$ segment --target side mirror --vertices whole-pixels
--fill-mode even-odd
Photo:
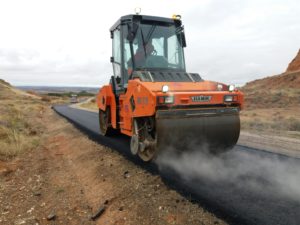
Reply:
[[[110,57],[110,62],[113,63],[114,63],[114,57]]]

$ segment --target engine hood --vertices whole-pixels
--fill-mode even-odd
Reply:
[[[145,87],[153,92],[161,92],[164,85],[168,85],[168,92],[189,92],[210,91],[228,91],[228,86],[222,83],[211,81],[207,81],[203,80],[199,74],[195,73],[191,73],[172,71],[135,71],[132,76],[135,80],[140,82]],[[218,85],[222,85],[222,89],[218,89]]]
[[[164,85],[166,85],[170,88],[168,88],[168,92],[190,92],[209,91],[218,91],[217,87],[219,83],[211,81],[204,81],[200,82],[192,82],[194,83],[188,82],[180,82],[182,83],[174,82],[141,82],[141,85],[145,86],[145,87],[153,92],[161,92]],[[228,86],[224,84],[222,84],[224,88],[220,91],[228,91]]]

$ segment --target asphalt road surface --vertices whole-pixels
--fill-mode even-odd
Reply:
[[[159,173],[162,178],[167,185],[180,193],[191,201],[196,203],[222,218],[230,224],[255,224],[268,225],[272,224],[285,225],[300,225],[300,160],[286,156],[237,145],[233,150],[221,156],[210,158],[197,152],[181,156],[168,154],[159,156],[155,163],[143,163],[137,157],[130,155],[129,144],[129,138],[123,135],[119,135],[115,137],[104,137],[99,132],[98,114],[91,112],[73,108],[66,106],[55,106],[54,110],[62,116],[66,118],[73,123],[87,135],[100,144],[105,145],[118,151],[126,157],[144,169],[154,173]]]

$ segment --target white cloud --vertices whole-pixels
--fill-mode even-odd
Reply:
[[[196,2],[189,0],[183,2],[178,0],[171,1],[112,1],[80,0],[76,1],[58,0],[47,1],[31,0],[24,1],[20,0],[0,1],[0,76],[13,84],[58,85],[90,85],[99,86],[109,81],[112,71],[109,59],[111,52],[111,42],[108,30],[121,15],[131,14],[136,6],[142,7],[142,14],[163,16],[168,17],[175,13],[181,14],[186,30],[188,46],[185,51],[188,71],[199,72],[205,79],[221,81],[227,83],[243,83],[264,76],[283,72],[300,47],[300,25],[299,20],[300,6],[297,0],[251,0],[246,1],[230,0],[226,1],[218,0],[205,0]]]

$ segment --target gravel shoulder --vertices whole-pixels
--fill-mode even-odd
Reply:
[[[245,131],[242,131],[239,139],[238,144],[245,146],[254,148],[266,151],[272,152],[289,156],[293,157],[300,158],[300,139],[286,137],[280,136],[276,136],[268,134],[257,133],[253,133]]]
[[[71,108],[75,108],[84,110],[92,112],[94,112],[98,113],[98,108],[95,102],[95,97],[92,97],[85,100],[85,101],[74,104],[71,104],[70,106]]]

